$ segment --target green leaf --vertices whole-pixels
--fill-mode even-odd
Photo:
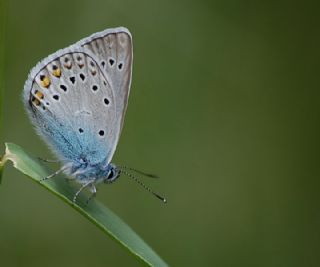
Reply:
[[[54,178],[40,183],[40,179],[47,176],[50,173],[39,162],[31,157],[18,146],[12,143],[6,143],[6,151],[0,162],[0,177],[4,165],[8,160],[12,162],[14,167],[29,177],[34,181],[61,199],[88,219],[105,233],[121,244],[123,248],[127,250],[147,265],[152,266],[168,266],[136,233],[109,209],[95,199],[91,200],[87,206],[86,203],[86,197],[80,195],[77,199],[76,204],[72,202],[74,194],[78,189],[66,183],[65,179]]]

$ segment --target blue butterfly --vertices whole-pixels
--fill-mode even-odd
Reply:
[[[133,54],[132,37],[128,29],[120,27],[96,33],[64,49],[60,50],[44,59],[33,68],[25,84],[23,92],[23,100],[28,114],[38,133],[55,153],[59,160],[63,163],[61,169],[42,180],[51,178],[63,171],[67,176],[81,184],[81,188],[77,192],[73,199],[74,203],[81,190],[89,188],[92,193],[91,198],[96,195],[96,184],[101,182],[112,183],[120,176],[120,172],[123,171],[142,185],[149,191],[164,201],[165,199],[154,193],[134,177],[110,162],[115,151],[123,125],[130,89],[132,70]]]

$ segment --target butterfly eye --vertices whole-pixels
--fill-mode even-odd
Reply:
[[[113,172],[112,168],[108,174],[107,178],[108,180],[113,178],[114,176],[114,170]]]

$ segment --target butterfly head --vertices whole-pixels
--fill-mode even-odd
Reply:
[[[115,164],[111,163],[110,163],[108,167],[109,167],[108,170],[109,168],[107,175],[103,178],[103,182],[106,183],[111,183],[115,181],[120,175],[121,172],[119,168],[117,168]]]

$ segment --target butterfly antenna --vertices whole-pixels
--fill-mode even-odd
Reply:
[[[163,197],[153,191],[147,186],[139,180],[135,176],[123,169],[121,169],[121,173],[122,172],[130,178],[136,182],[146,190],[152,194],[159,199],[163,201],[163,203],[167,203],[167,202],[166,198]]]
[[[151,178],[158,178],[160,177],[154,174],[147,173],[133,168],[125,166],[119,166],[119,168],[128,170],[133,171],[135,172]]]

